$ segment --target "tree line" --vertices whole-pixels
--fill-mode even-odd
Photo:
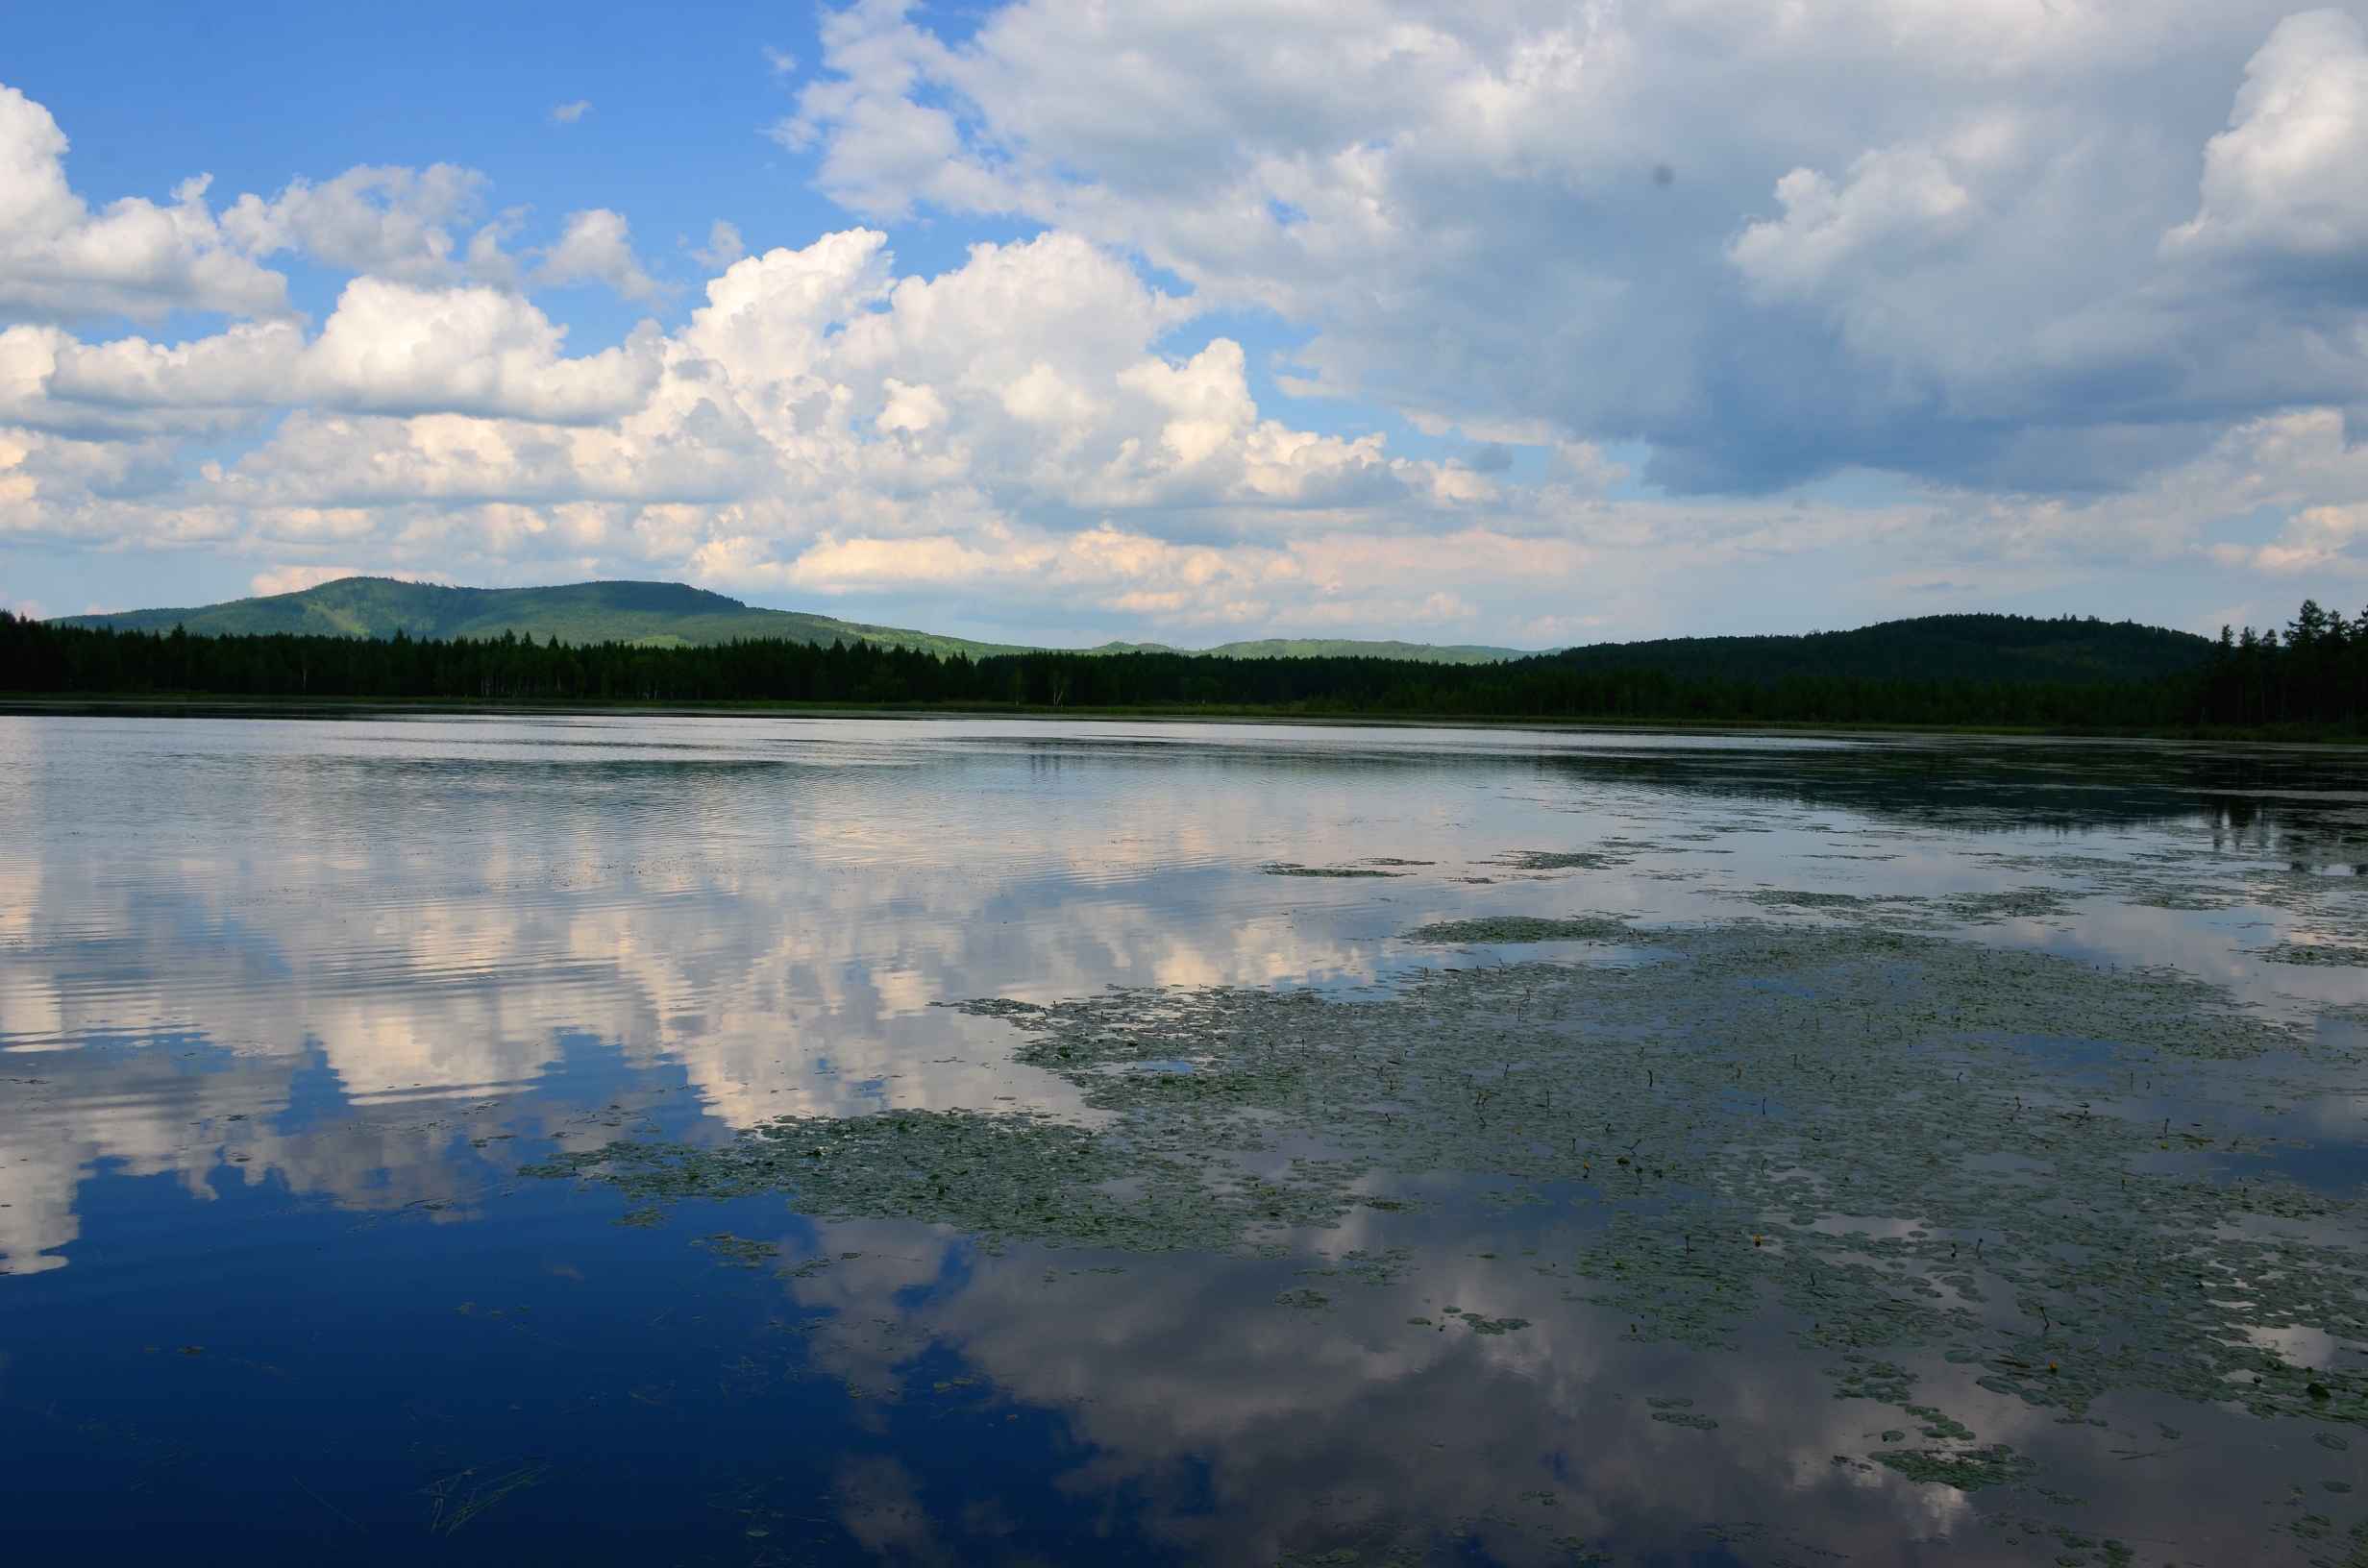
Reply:
[[[1369,657],[1240,658],[1172,652],[1040,652],[972,659],[871,644],[758,639],[703,647],[657,648],[612,642],[571,646],[521,637],[381,640],[284,633],[209,636],[67,626],[0,614],[0,691],[27,694],[566,702],[749,702],[969,705],[1110,709],[1222,708],[1290,714],[1874,723],[2058,728],[2357,727],[2368,711],[2368,610],[2355,621],[2307,601],[2287,628],[2223,634],[2197,667],[2150,679],[2085,682],[1792,674],[1770,680],[1678,674],[1652,667],[1576,668],[1567,653],[1464,667]]]

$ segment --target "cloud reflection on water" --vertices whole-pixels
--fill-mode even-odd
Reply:
[[[224,1164],[371,1207],[432,1188],[433,1139],[329,1160],[312,1113],[276,1133],[299,1073],[322,1072],[348,1117],[382,1102],[519,1093],[549,1070],[566,1039],[598,1041],[623,1069],[678,1074],[719,1127],[786,1113],[852,1114],[884,1106],[1078,1108],[1069,1084],[1012,1063],[999,1030],[928,1004],[992,993],[1047,1001],[1120,985],[1355,985],[1436,955],[1399,950],[1398,931],[1476,913],[1607,911],[1650,922],[1749,915],[1821,921],[1834,909],[1768,906],[1769,889],[1912,900],[1892,912],[1928,925],[1943,894],[2003,894],[2042,880],[2085,897],[2073,915],[1977,924],[1976,936],[2124,964],[2172,964],[2282,1014],[2368,1005],[2368,968],[2257,962],[2278,936],[2359,925],[2368,880],[2290,869],[2366,839],[2344,781],[2311,758],[2248,773],[2179,752],[1519,733],[646,718],[286,722],[5,717],[0,824],[21,851],[0,877],[0,1035],[28,1104],[2,1131],[0,1236],[15,1271],[74,1237],[73,1186],[103,1161],[134,1173],[175,1172],[193,1194]],[[1367,881],[1262,877],[1266,863],[1351,864],[1380,856],[1432,863]],[[1600,868],[1519,870],[1518,852],[1610,845]],[[2221,911],[2148,907],[2147,888],[2207,892]]]
[[[1355,1549],[1371,1561],[1399,1542],[1432,1542],[1451,1525],[1489,1561],[1542,1564],[1611,1539],[1628,1556],[1679,1557],[1710,1549],[1704,1526],[1816,1559],[1910,1560],[1919,1549],[1975,1560],[2016,1557],[1990,1520],[2004,1496],[1922,1484],[1836,1458],[1882,1447],[1881,1430],[1904,1422],[1893,1408],[1839,1398],[1815,1359],[1776,1353],[1788,1335],[1766,1329],[1739,1356],[1624,1343],[1613,1312],[1568,1307],[1518,1257],[1522,1242],[1549,1251],[1564,1220],[1422,1236],[1418,1254],[1461,1260],[1385,1289],[1335,1288],[1333,1311],[1298,1311],[1267,1300],[1306,1260],[1208,1266],[1189,1259],[1126,1257],[1119,1274],[1096,1273],[1103,1255],[1029,1247],[983,1260],[904,1224],[859,1220],[826,1227],[827,1249],[863,1255],[785,1286],[801,1309],[831,1314],[814,1342],[813,1366],[881,1398],[924,1397],[919,1348],[951,1349],[981,1382],[975,1399],[1056,1411],[1070,1439],[1062,1487],[1075,1497],[1137,1499],[1136,1527],[1196,1561],[1272,1561],[1282,1553]],[[2099,1473],[2050,1412],[1976,1389],[1953,1403],[1983,1435],[2076,1470],[2087,1507],[2049,1508],[2040,1523],[2074,1531],[2137,1516],[2192,1560],[2245,1561],[2257,1547],[2256,1522],[2225,1507],[2229,1496],[2281,1493],[2292,1459],[2262,1453],[2250,1422],[2150,1393],[2125,1390],[2099,1407],[2113,1444],[2144,1460]],[[1406,1323],[1409,1309],[1445,1301],[1531,1317],[1529,1329],[1500,1335],[1439,1333]],[[927,1561],[912,1543],[927,1540],[960,1558],[965,1527],[957,1513],[931,1515],[907,1476],[898,1560]],[[1323,1238],[1331,1253],[1412,1238],[1406,1228],[1365,1217]],[[1653,1421],[1645,1392],[1687,1397],[1719,1425],[1702,1432]],[[1937,1381],[1949,1368],[1931,1351],[1888,1353]],[[2185,1429],[2179,1443],[2161,1437],[2163,1419]]]
[[[1048,1002],[1123,985],[1361,987],[1457,957],[1396,940],[1432,920],[1602,913],[1653,921],[1759,920],[1941,931],[2118,965],[2173,965],[2276,1017],[2357,1028],[2368,968],[2262,962],[2280,941],[2360,939],[2368,881],[2336,870],[2365,836],[2334,763],[2239,771],[2171,748],[2052,748],[1743,738],[655,718],[302,722],[0,718],[0,1244],[9,1273],[55,1272],[77,1255],[86,1188],[107,1175],[168,1176],[191,1202],[264,1183],[376,1219],[409,1211],[449,1228],[493,1213],[524,1151],[655,1130],[698,1141],[779,1115],[1024,1107],[1088,1116],[1072,1083],[1017,1062],[1007,1025],[930,1004],[996,994]],[[987,1498],[944,1507],[925,1454],[894,1452],[887,1411],[949,1355],[977,1374],[976,1401],[1055,1413],[1069,1443],[1068,1496],[1138,1500],[1141,1530],[1185,1555],[1223,1560],[1346,1546],[1453,1520],[1503,1561],[1548,1560],[1556,1536],[1698,1553],[1705,1520],[1761,1521],[1763,1546],[1884,1559],[1911,1536],[2005,1554],[1985,1500],[1860,1464],[1895,1410],[1837,1398],[1811,1358],[1643,1347],[1521,1260],[1520,1248],[1582,1223],[1566,1206],[1475,1218],[1469,1204],[1417,1220],[1362,1210],[1308,1244],[1329,1253],[1416,1243],[1420,1266],[1390,1287],[1325,1283],[1320,1311],[1277,1305],[1312,1259],[1108,1258],[1025,1245],[993,1258],[927,1226],[866,1220],[814,1228],[829,1262],[766,1288],[819,1329],[728,1374],[758,1388],[828,1375],[868,1393],[851,1418],[882,1451],[848,1454],[836,1481],[842,1529],[889,1558],[950,1561],[1017,1527]],[[2089,1485],[2096,1514],[2153,1513],[2186,1554],[2246,1556],[2257,1537],[2214,1511],[2231,1488],[2275,1491],[2281,1457],[2238,1454],[2241,1419],[2125,1389],[2098,1407],[2143,1460]],[[1979,1392],[1953,1407],[1982,1436],[2043,1458],[2065,1440],[2048,1412]],[[2306,1104],[2280,1131],[2356,1151],[2356,1102]],[[1694,1401],[1714,1431],[1655,1422],[1637,1401],[1644,1384]],[[1408,1324],[1450,1305],[1530,1326],[1496,1335]],[[1352,867],[1386,858],[1395,876],[1270,877],[1262,866]],[[2212,1437],[2186,1449],[2148,1435],[2157,1418]],[[786,1271],[806,1223],[776,1211]]]

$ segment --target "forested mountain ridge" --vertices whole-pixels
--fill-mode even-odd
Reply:
[[[414,639],[497,639],[506,632],[576,646],[620,643],[649,646],[700,646],[769,638],[804,642],[854,641],[974,657],[1023,651],[1021,648],[748,605],[726,596],[674,582],[599,581],[537,588],[481,589],[356,576],[297,592],[188,608],[163,608],[60,618],[59,625],[163,632],[178,625],[194,635],[293,634],[390,639],[398,629]]]
[[[2143,679],[2193,667],[2203,661],[2210,643],[2192,634],[2126,622],[1978,614],[1925,617],[1807,635],[1695,637],[1582,646],[1542,655],[1501,647],[1343,639],[1268,639],[1221,644],[1199,654],[1233,659],[1367,659],[1464,666],[1545,660],[1573,671],[1657,670],[1673,676],[1769,683],[1794,676],[2081,682]],[[53,625],[211,635],[290,634],[386,639],[399,630],[414,640],[486,640],[509,632],[546,645],[555,637],[568,646],[708,647],[771,639],[826,645],[834,641],[984,658],[1045,650],[751,605],[680,583],[599,581],[541,588],[481,589],[352,576],[299,592],[206,605],[59,618]],[[1163,645],[1116,643],[1081,651],[1095,655],[1193,653]]]
[[[773,638],[810,643],[857,642],[975,658],[1029,651],[1027,648],[749,605],[725,596],[676,582],[598,581],[540,588],[481,589],[357,576],[295,592],[203,606],[151,609],[57,618],[56,625],[165,632],[178,625],[192,635],[285,634],[389,638],[399,629],[413,639],[488,639],[509,632],[546,644],[555,636],[570,647],[618,643],[648,647],[710,646]],[[1365,656],[1468,665],[1531,656],[1517,649],[1325,639],[1296,639],[1233,643],[1204,651],[1225,657]],[[1092,652],[1181,652],[1162,645],[1110,644]]]
[[[1887,622],[1851,630],[1790,636],[1703,637],[1575,647],[1547,656],[1557,665],[1579,671],[1655,669],[1671,675],[1769,683],[1791,677],[2083,682],[2145,679],[2194,668],[2208,657],[2213,643],[2203,636],[2133,623],[2071,618],[2045,619],[1997,614],[1952,614]]]
[[[855,641],[741,640],[715,647],[562,646],[556,639],[383,639],[282,633],[214,636],[78,627],[0,616],[0,692],[483,701],[840,704],[1124,711],[1189,709],[1314,717],[1417,716],[1708,723],[1865,723],[2175,732],[2317,727],[2347,735],[2368,732],[2368,613],[2353,622],[2307,601],[2291,626],[2208,642],[2201,663],[2139,679],[2032,680],[1793,674],[1764,681],[1634,666],[1577,669],[1554,655],[1473,666],[1357,657],[1240,658],[1175,652],[1036,651],[974,658]],[[2028,626],[2008,631],[2034,643]]]

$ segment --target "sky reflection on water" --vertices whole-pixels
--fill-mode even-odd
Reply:
[[[1740,921],[1944,936],[2119,969],[2168,966],[2344,1051],[2368,1020],[2368,779],[2346,759],[2301,751],[2230,758],[2168,747],[1263,727],[650,718],[333,721],[0,717],[0,1337],[8,1447],[51,1504],[30,1527],[37,1560],[124,1561],[172,1540],[180,1560],[1001,1561],[1526,1561],[2133,1560],[2340,1560],[2359,1521],[2368,1428],[2313,1428],[2130,1389],[2080,1425],[1958,1379],[1949,1415],[2047,1466],[2031,1484],[1967,1492],[1864,1464],[1896,1409],[1833,1398],[1827,1362],[1763,1321],[1737,1354],[1645,1342],[1531,1266],[1601,1225],[1566,1188],[1508,1207],[1489,1171],[1425,1177],[1403,1213],[1360,1209],[1269,1258],[976,1248],[947,1228],[876,1217],[827,1224],[751,1197],[621,1227],[616,1193],[515,1174],[553,1150],[637,1135],[709,1145],[768,1117],[971,1109],[1105,1122],[1073,1080],[1020,1061],[1008,1024],[939,1004],[993,995],[1047,1004],[1123,987],[1299,988],[1364,996],[1443,964],[1619,961],[1571,943],[1442,949],[1405,935],[1438,920],[1600,914],[1649,927]],[[2203,1066],[2141,1113],[2294,1145],[2252,1156],[2330,1198],[2359,1195],[2368,1082],[2256,1109],[2235,1099],[2244,1068]],[[1282,1302],[1351,1253],[1411,1249],[1393,1278],[1299,1310]],[[757,1265],[691,1241],[720,1233],[777,1247]],[[2283,1354],[2360,1360],[2338,1325]],[[1525,1327],[1488,1335],[1441,1325],[1445,1304]],[[1941,1357],[1887,1352],[1939,1388]]]

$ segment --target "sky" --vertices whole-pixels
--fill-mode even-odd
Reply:
[[[1658,636],[1805,631],[1961,610],[2092,615],[2196,629],[2283,623],[2306,596],[2351,612],[2368,600],[2368,12],[2235,0],[1026,0],[959,9],[867,0],[849,6],[32,7],[0,38],[0,607],[37,617],[282,593],[358,572],[490,587],[614,578],[689,581],[754,603],[1041,645],[1335,635],[1538,648]]]

